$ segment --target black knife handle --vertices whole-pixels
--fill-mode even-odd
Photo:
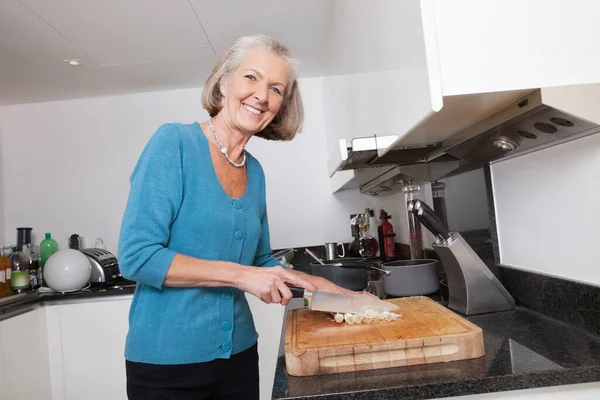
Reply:
[[[290,290],[292,293],[292,298],[303,298],[304,296],[305,289],[304,289],[300,287],[289,284],[286,283],[286,285]]]
[[[434,227],[429,219],[422,216],[422,209],[420,209],[415,213],[414,213],[416,217],[424,227],[428,229],[434,236],[441,236],[441,235]]]
[[[438,235],[442,237],[446,240],[449,240],[451,236],[448,229],[442,221],[440,217],[424,202],[420,200],[417,200],[414,207],[413,211],[421,221],[426,220],[428,223],[423,223],[434,235]]]

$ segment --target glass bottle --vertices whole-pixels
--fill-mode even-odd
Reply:
[[[0,263],[0,269],[4,271],[6,278],[6,284],[4,287],[4,297],[12,296],[13,294],[11,283],[11,273],[12,265],[8,257],[8,248],[4,249],[0,248]]]
[[[7,261],[9,264],[8,258],[5,257],[3,248],[0,247],[0,298],[6,297],[6,268],[5,268]]]
[[[356,215],[351,215],[351,228],[353,239],[349,245],[348,249],[348,253],[349,257],[360,257],[359,247],[360,229],[360,224],[361,218],[360,213]]]
[[[360,257],[367,258],[376,257],[378,249],[378,244],[376,239],[368,234],[369,224],[369,214],[363,214],[362,222],[360,226],[361,234],[358,245],[358,250]]]
[[[5,272],[6,285],[5,286],[4,297],[8,297],[14,294],[11,285],[11,271],[12,265],[8,255],[9,247],[4,249],[0,248],[0,270],[4,270]]]
[[[29,271],[30,285],[33,290],[37,290],[40,286],[39,265],[40,264],[39,259],[39,255],[30,243],[27,245],[28,249],[29,259]]]
[[[421,190],[420,186],[411,184],[403,187],[403,191],[405,195],[405,200],[407,208],[407,217],[409,229],[410,245],[410,251],[411,259],[423,259],[423,254],[422,231],[420,222],[414,214],[408,210],[412,209],[412,204],[421,197]]]
[[[11,257],[11,262],[12,266],[11,271],[11,285],[14,293],[22,293],[30,290],[29,261],[29,260],[22,251],[21,247],[16,247]]]
[[[376,253],[375,251],[375,256],[379,256],[379,244],[377,240],[377,224],[374,217],[374,212],[372,209],[366,208],[365,211],[365,217],[368,224],[367,231],[367,235],[368,235],[374,239],[377,246]]]
[[[58,251],[58,245],[56,241],[51,237],[51,233],[45,233],[45,238],[40,244],[40,248],[39,252],[40,256],[40,268],[41,280],[43,287],[48,287],[43,277],[44,275],[44,271],[45,265],[49,257],[53,255],[54,253]]]

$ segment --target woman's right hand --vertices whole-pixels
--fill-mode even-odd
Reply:
[[[277,303],[285,306],[289,303],[292,297],[292,293],[285,283],[311,291],[319,289],[307,280],[290,270],[279,266],[269,267],[252,267],[244,266],[238,284],[236,285],[239,289],[250,293],[258,298],[266,304]]]

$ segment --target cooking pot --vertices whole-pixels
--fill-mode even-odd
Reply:
[[[324,265],[315,262],[311,263],[311,275],[322,277],[346,289],[357,291],[361,291],[367,287],[367,270],[371,267],[372,263],[363,258],[344,258],[340,259],[336,259],[323,261]]]
[[[389,296],[410,296],[425,295],[433,293],[439,290],[439,280],[437,272],[437,261],[433,259],[417,259],[413,260],[402,260],[385,263],[381,266],[391,273],[383,276],[385,293]]]

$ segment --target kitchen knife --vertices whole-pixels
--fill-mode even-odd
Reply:
[[[437,230],[431,222],[430,219],[426,218],[422,216],[423,212],[423,210],[422,209],[418,209],[414,214],[419,221],[424,226],[437,238],[441,238],[442,236]]]
[[[445,240],[449,240],[451,236],[447,228],[441,219],[427,204],[420,200],[417,200],[412,211],[416,215],[426,228],[430,230],[435,236],[439,235]]]
[[[346,294],[326,292],[321,290],[313,292],[305,291],[304,297],[308,302],[308,310],[323,311],[337,313],[350,313],[363,312],[370,309],[381,311],[393,311],[398,309],[399,307],[391,303],[370,296],[366,294]]]

